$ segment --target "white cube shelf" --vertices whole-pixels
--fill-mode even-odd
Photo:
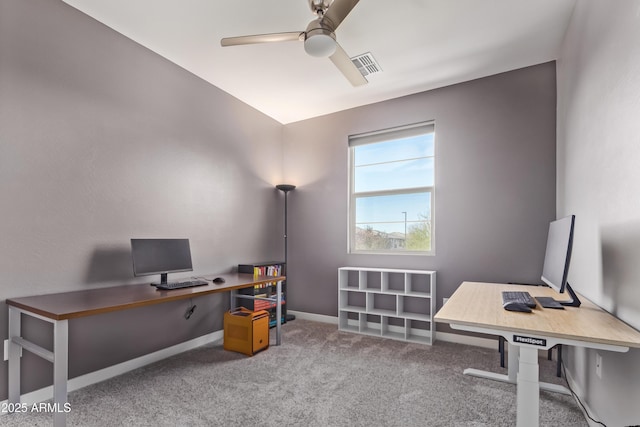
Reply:
[[[433,324],[433,316],[435,312],[436,271],[374,268],[344,267],[338,269],[338,314],[340,330],[432,345],[435,338],[435,330]]]

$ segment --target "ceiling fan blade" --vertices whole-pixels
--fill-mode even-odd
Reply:
[[[351,11],[357,4],[359,0],[334,0],[327,10],[323,18],[323,21],[330,21],[330,27],[335,31],[336,29],[342,22]]]
[[[294,41],[304,40],[304,37],[300,37],[305,33],[300,31],[298,32],[288,32],[264,34],[222,38],[221,41],[221,47],[249,44]]]
[[[334,64],[350,82],[354,86],[358,86],[366,84],[368,82],[351,60],[347,53],[342,49],[340,45],[336,43],[336,50],[334,54],[329,57]]]

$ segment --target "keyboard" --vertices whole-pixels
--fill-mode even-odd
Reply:
[[[516,302],[524,304],[531,308],[536,308],[536,302],[532,296],[528,292],[524,291],[503,291],[502,296],[503,304],[509,302]]]
[[[156,284],[157,289],[162,290],[171,290],[185,288],[200,286],[207,285],[208,283],[207,281],[199,280],[193,280],[189,281],[179,282],[174,282],[163,284]]]

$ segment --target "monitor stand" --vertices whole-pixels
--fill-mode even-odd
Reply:
[[[554,299],[550,297],[535,297],[542,307],[547,308],[553,308],[560,309],[566,306],[575,307],[579,307],[581,304],[581,302],[576,294],[567,282],[565,288],[569,294],[571,298],[570,300],[560,301]]]
[[[553,300],[558,304],[565,307],[580,307],[581,302],[580,301],[580,300],[569,283],[568,281],[565,287],[564,287],[567,292],[571,298],[565,301],[559,301],[555,299],[551,298],[549,298]],[[558,308],[556,307],[551,307],[554,308]]]
[[[576,294],[571,287],[567,281],[566,286],[566,287],[565,287],[571,298],[570,300],[564,301],[558,301],[561,305],[565,306],[578,307],[581,305],[581,302]]]
[[[168,273],[161,273],[161,278],[160,283],[153,283],[149,284],[152,286],[165,285],[167,284],[167,279]]]

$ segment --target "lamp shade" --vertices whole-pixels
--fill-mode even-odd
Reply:
[[[282,191],[286,193],[286,192],[294,190],[296,187],[295,185],[285,184],[279,184],[275,186],[277,189]]]

